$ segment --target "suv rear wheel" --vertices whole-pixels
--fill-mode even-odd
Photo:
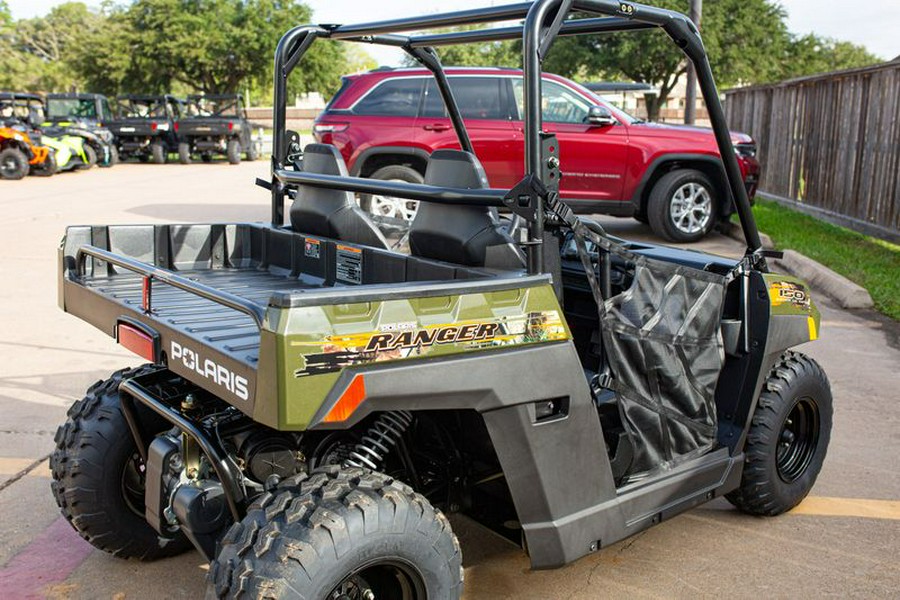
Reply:
[[[387,233],[394,232],[408,228],[415,216],[418,209],[418,201],[379,195],[361,194],[359,201],[360,207],[372,216],[381,229]],[[385,181],[394,181],[420,184],[424,182],[424,177],[417,171],[410,167],[402,165],[389,165],[375,171],[369,178]]]
[[[658,180],[650,194],[647,212],[649,223],[654,232],[669,241],[683,243],[698,241],[711,231],[716,222],[717,214],[715,187],[707,176],[700,171],[692,169],[678,169],[668,173]]]

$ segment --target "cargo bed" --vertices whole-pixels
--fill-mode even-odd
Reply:
[[[276,334],[279,322],[290,309],[497,291],[547,283],[547,276],[527,277],[516,273],[470,268],[298,233],[261,224],[78,226],[68,228],[60,254],[60,302],[65,311],[75,314],[123,343],[122,328],[136,329],[154,338],[154,348],[147,360],[168,364],[171,369],[250,412],[255,401],[257,373],[261,361],[274,371]],[[234,378],[244,378],[247,392],[235,389]],[[227,373],[227,383],[217,373]]]

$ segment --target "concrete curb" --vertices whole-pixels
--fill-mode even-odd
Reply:
[[[821,291],[838,303],[841,308],[850,309],[873,308],[874,302],[866,289],[819,263],[793,250],[785,250],[783,259],[773,261],[776,269],[786,272],[803,280],[811,286]],[[726,231],[726,235],[744,243],[743,233],[738,225],[732,223],[730,228]],[[775,249],[771,239],[766,234],[760,233],[762,244],[765,249]]]

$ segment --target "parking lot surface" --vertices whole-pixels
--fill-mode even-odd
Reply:
[[[47,458],[53,447],[53,436],[66,411],[91,383],[139,360],[86,323],[65,315],[57,306],[57,247],[67,224],[262,221],[269,217],[268,193],[252,184],[256,176],[268,177],[266,160],[234,166],[219,163],[184,166],[128,164],[109,169],[0,183],[0,403],[0,599],[35,597],[142,599],[203,597],[206,562],[195,552],[150,564],[118,560],[91,548],[61,518],[50,492]],[[772,519],[748,517],[719,499],[559,570],[532,572],[524,552],[461,516],[453,520],[465,557],[466,598],[686,598],[728,596],[737,598],[898,597],[900,575],[900,327],[872,313],[840,311],[818,295],[823,317],[821,340],[802,349],[822,363],[831,380],[835,401],[834,427],[828,457],[811,497],[788,515]],[[647,227],[629,219],[604,219],[610,232],[623,237],[652,239]],[[717,233],[698,246],[714,252],[735,255],[742,251],[740,244]]]

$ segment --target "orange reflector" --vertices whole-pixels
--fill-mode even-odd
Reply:
[[[155,362],[156,358],[154,354],[154,342],[152,337],[146,333],[136,328],[123,323],[118,323],[118,340],[119,344],[141,357],[151,362]]]
[[[337,402],[328,413],[325,417],[323,421],[329,423],[343,422],[349,418],[362,402],[365,398],[366,394],[364,379],[362,375],[356,375],[347,387]]]

